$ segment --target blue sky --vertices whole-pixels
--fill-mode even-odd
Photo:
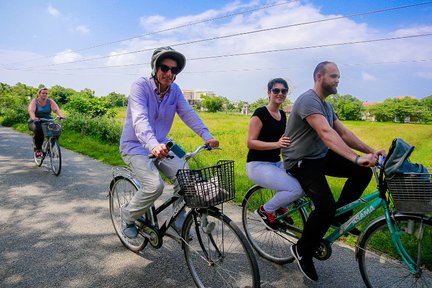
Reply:
[[[326,60],[337,62],[341,71],[340,94],[350,94],[364,101],[374,102],[397,96],[413,96],[419,99],[432,94],[432,1],[390,1],[309,0],[301,1],[272,0],[266,1],[198,1],[97,0],[83,1],[1,0],[0,5],[0,81],[12,85],[18,82],[33,86],[43,84],[47,86],[59,85],[77,90],[89,88],[101,97],[112,91],[128,95],[131,83],[138,78],[150,74],[149,62],[153,48],[170,45],[189,59],[185,69],[176,80],[183,89],[210,90],[229,99],[252,102],[266,95],[266,83],[275,76],[285,78],[290,84],[290,96],[293,100],[313,85],[311,74],[317,63]]]

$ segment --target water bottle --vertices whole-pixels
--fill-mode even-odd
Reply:
[[[177,157],[182,158],[186,155],[186,153],[179,145],[175,144],[172,142],[168,142],[166,145],[170,151],[172,151]]]

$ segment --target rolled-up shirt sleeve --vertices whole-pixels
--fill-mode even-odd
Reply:
[[[180,91],[180,95],[178,95],[177,112],[179,116],[185,124],[189,127],[199,136],[205,141],[213,138],[212,134],[211,134],[206,126],[198,115],[195,111],[189,104],[182,93]]]
[[[130,106],[132,126],[134,127],[135,134],[140,143],[142,143],[145,148],[150,151],[159,144],[154,131],[150,122],[149,113],[149,106],[150,104],[148,100],[151,95],[148,94],[150,91],[149,87],[144,87],[145,83],[140,83],[136,82],[132,87],[128,103]]]

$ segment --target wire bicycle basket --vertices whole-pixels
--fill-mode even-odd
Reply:
[[[199,169],[181,169],[176,173],[177,180],[183,192],[186,205],[191,208],[206,208],[214,206],[230,200],[235,197],[234,168],[234,160],[219,160],[216,165]]]
[[[414,213],[419,213],[423,214],[432,213],[432,182],[431,169],[429,169],[429,173],[411,173],[413,172],[397,173],[391,177],[387,177],[386,181],[389,191],[392,196],[394,205],[397,210],[401,212]]]
[[[43,132],[46,137],[58,137],[61,135],[62,131],[62,127],[60,124],[56,123],[42,123],[42,128]]]

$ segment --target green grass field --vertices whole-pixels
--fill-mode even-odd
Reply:
[[[222,150],[202,153],[199,158],[200,165],[206,166],[214,164],[220,159],[226,159],[235,160],[236,201],[241,201],[245,192],[253,183],[247,178],[245,169],[247,150],[247,129],[250,116],[246,115],[218,113],[198,113],[212,133],[220,142]],[[432,126],[419,124],[379,123],[375,122],[349,121],[343,123],[371,147],[388,149],[393,139],[399,137],[416,147],[411,157],[411,162],[421,163],[428,167],[432,167]],[[110,145],[103,143],[94,138],[81,135],[75,132],[64,131],[60,139],[60,145],[112,165],[123,165],[117,145]],[[202,144],[202,140],[177,117],[169,136],[187,151],[191,151]],[[337,197],[345,180],[329,177],[329,183]],[[365,193],[375,191],[375,184],[372,180]],[[14,126],[19,130],[28,132],[27,125]],[[125,115],[124,111],[120,110],[118,118],[121,122]]]
[[[432,156],[430,152],[432,149],[432,125],[388,123],[367,122],[359,121],[342,122],[371,147],[388,149],[393,139],[397,137],[401,138],[416,147],[411,157],[411,161],[417,163],[421,163],[428,167],[432,167]],[[250,116],[218,113],[200,113],[200,115],[215,137],[219,140],[222,151],[217,152],[219,159],[230,159],[235,160],[236,182],[237,201],[241,200],[245,192],[253,183],[247,178],[245,168],[246,162],[247,148],[246,144],[247,138],[247,129]],[[178,119],[178,118],[177,117],[170,135],[180,145],[186,150],[191,150],[199,144],[201,140],[187,127]],[[345,180],[338,179],[329,177],[329,183],[337,196]],[[366,192],[370,192],[375,190],[375,185],[372,180]],[[210,166],[210,161],[206,163]]]

